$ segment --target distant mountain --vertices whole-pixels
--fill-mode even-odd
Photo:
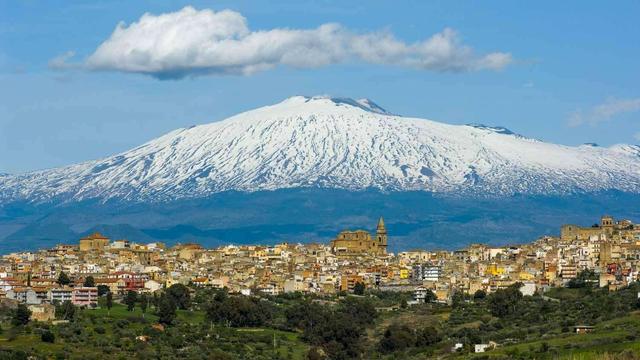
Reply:
[[[616,189],[636,193],[640,191],[640,146],[618,145],[606,148],[587,145],[572,147],[546,143],[515,134],[504,128],[481,125],[450,125],[427,120],[393,115],[371,101],[340,98],[297,96],[277,104],[249,111],[215,123],[176,130],[129,151],[101,160],[25,174],[0,177],[0,201],[25,200],[39,202],[103,199],[150,202],[203,197],[230,190],[247,192],[306,187],[360,190],[373,188],[385,191],[426,191],[436,193],[499,196],[518,194],[564,194]]]
[[[503,128],[479,124],[455,125],[399,116],[366,99],[295,96],[275,105],[242,113],[222,121],[174,131],[131,150],[101,160],[17,175],[0,175],[0,252],[76,241],[81,235],[98,230],[113,238],[128,238],[134,241],[162,241],[168,243],[197,241],[209,246],[230,243],[258,243],[326,241],[345,228],[374,228],[377,217],[385,215],[392,251],[424,246],[452,248],[471,242],[502,243],[528,241],[540,235],[556,233],[563,222],[591,224],[603,213],[638,219],[640,211],[640,146],[624,145],[601,147],[590,144],[574,147],[545,143]]]

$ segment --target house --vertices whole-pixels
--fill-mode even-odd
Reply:
[[[209,285],[210,283],[209,278],[205,277],[197,277],[193,279],[192,278],[191,282],[194,286],[201,287],[205,287]]]
[[[5,292],[12,289],[13,287],[22,285],[22,281],[19,280],[11,277],[3,277],[5,278],[0,278],[0,290],[5,291]]]
[[[284,281],[284,292],[286,293],[297,292],[302,292],[306,290],[307,288],[305,283],[303,280],[302,276],[295,275],[293,278],[290,278]]]
[[[474,352],[477,353],[483,353],[489,350],[495,349],[498,345],[498,344],[492,341],[491,341],[487,344],[475,344],[474,347]]]
[[[154,280],[146,280],[144,284],[144,288],[148,290],[148,291],[152,293],[161,289],[162,288],[162,284]]]
[[[109,239],[101,234],[97,232],[82,238],[79,242],[79,249],[81,252],[96,251],[101,251],[105,249],[109,244]]]
[[[72,303],[77,306],[90,306],[94,307],[97,306],[98,296],[98,292],[97,287],[75,287],[72,292]]]
[[[101,286],[106,286],[108,287],[110,292],[115,293],[117,293],[118,289],[118,279],[114,278],[98,278],[100,279],[95,279],[95,285],[98,286],[103,285]]]
[[[34,304],[41,304],[41,299],[37,295],[37,294],[32,288],[28,287],[16,287],[6,292],[6,298],[11,299],[15,299],[21,303],[29,305]]]
[[[46,322],[55,320],[55,306],[50,304],[42,303],[44,304],[30,305],[28,307],[31,312],[30,320],[35,321]]]
[[[356,284],[360,283],[364,284],[364,280],[362,276],[356,275],[345,275],[341,277],[340,286],[340,290],[343,291],[353,291]]]
[[[73,301],[73,288],[64,287],[62,288],[53,288],[49,290],[48,294],[48,298],[50,303],[62,303],[66,301]]]
[[[576,325],[578,326],[574,326],[574,332],[577,334],[584,334],[593,332],[594,328],[593,326],[583,325]]]
[[[422,287],[418,287],[414,290],[413,297],[416,303],[425,303],[426,301],[427,295],[430,290],[426,288]]]
[[[535,282],[531,281],[525,281],[527,282],[523,282],[522,286],[519,289],[523,296],[533,296],[536,292],[537,287]]]

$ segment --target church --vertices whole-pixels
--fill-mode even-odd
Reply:
[[[331,247],[334,254],[347,256],[352,255],[387,255],[387,231],[382,217],[379,218],[376,230],[375,239],[373,239],[370,233],[366,230],[342,231],[335,239],[331,241]]]

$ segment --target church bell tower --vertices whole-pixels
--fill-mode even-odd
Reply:
[[[378,250],[380,254],[386,254],[387,252],[387,231],[384,222],[383,217],[380,217],[380,218],[377,225],[376,234],[376,238]]]

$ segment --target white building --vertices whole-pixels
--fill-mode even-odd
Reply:
[[[70,288],[52,288],[54,289],[50,289],[48,294],[48,298],[51,303],[58,302],[58,303],[62,303],[66,301],[72,301],[73,299],[73,290]]]
[[[6,298],[13,299],[25,304],[30,305],[34,305],[41,304],[41,299],[38,298],[36,293],[33,289],[29,288],[18,288],[16,287],[6,292]]]

